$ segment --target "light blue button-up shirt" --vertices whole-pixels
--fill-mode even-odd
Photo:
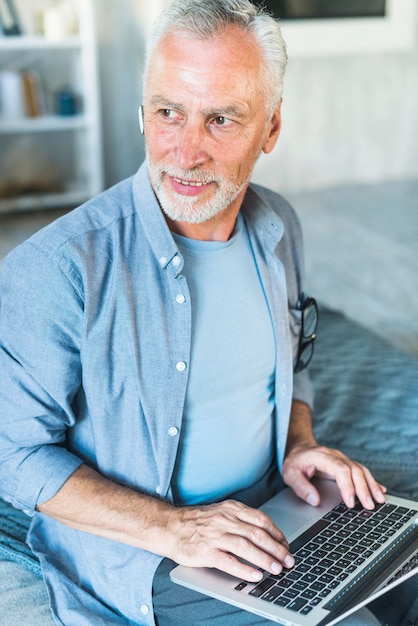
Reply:
[[[187,282],[182,273],[183,260],[157,203],[145,163],[134,177],[119,184],[45,228],[12,252],[4,262],[1,292],[0,349],[0,495],[33,517],[28,541],[40,558],[55,610],[66,625],[154,623],[152,607],[152,580],[161,557],[129,546],[71,529],[35,511],[35,506],[49,500],[83,461],[110,479],[146,493],[171,500],[170,484],[177,452],[188,377],[191,334],[191,304]],[[306,372],[292,376],[298,341],[302,284],[301,228],[292,209],[279,195],[257,186],[249,187],[242,209],[273,322],[277,358],[275,380],[277,455],[279,467],[283,459],[292,397],[312,404],[312,390]]]

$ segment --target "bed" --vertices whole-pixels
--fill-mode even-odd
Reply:
[[[320,305],[320,319],[314,357],[311,366],[311,373],[315,388],[314,430],[320,442],[338,448],[353,458],[367,465],[379,480],[387,486],[390,492],[418,499],[418,359],[397,349],[337,312]],[[29,520],[25,515],[0,500],[0,626],[48,626],[54,623],[49,611],[47,591],[41,576],[39,563],[24,542]]]

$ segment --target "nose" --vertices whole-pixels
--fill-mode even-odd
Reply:
[[[204,126],[196,121],[187,120],[178,131],[176,147],[175,148],[175,155],[177,163],[184,170],[192,169],[203,165],[208,161],[209,157],[207,150],[207,132]]]

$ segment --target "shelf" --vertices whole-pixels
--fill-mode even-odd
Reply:
[[[52,50],[63,50],[80,48],[82,44],[81,38],[78,36],[73,36],[55,40],[53,39],[48,39],[42,36],[0,36],[0,53],[13,51]]]
[[[61,193],[39,194],[30,194],[4,199],[0,199],[0,213],[20,212],[47,209],[52,209],[64,207],[68,207],[72,208],[77,206],[91,197],[91,193],[85,189],[79,189],[75,188]]]
[[[0,134],[40,133],[43,132],[55,132],[68,131],[86,128],[88,125],[88,120],[85,115],[61,116],[46,115],[32,118],[21,118],[14,120],[4,120],[0,119]]]
[[[5,117],[0,117],[0,188],[6,197],[0,200],[0,213],[62,208],[73,208],[103,190],[103,166],[101,140],[100,97],[96,43],[94,0],[73,0],[79,30],[77,34],[56,39],[39,35],[0,36],[0,71],[11,72],[11,80],[6,76],[0,95],[1,100],[6,99],[7,107],[3,107]],[[59,106],[58,96],[66,87],[75,95],[77,115],[57,115],[57,111],[62,110]],[[21,0],[22,23],[29,23],[33,16],[31,8],[32,2]],[[20,97],[19,76],[26,73],[22,98]],[[40,117],[25,117],[24,111],[44,112]],[[20,188],[22,195],[8,198],[7,193],[16,193]],[[10,179],[15,177],[19,179],[15,186]],[[45,179],[51,180],[51,184],[46,184]],[[57,35],[63,29],[56,28]],[[53,186],[57,180],[61,184]]]

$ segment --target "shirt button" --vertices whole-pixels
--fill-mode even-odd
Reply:
[[[169,428],[168,433],[171,437],[173,437],[177,436],[179,432],[178,428],[177,428],[173,426]]]
[[[184,372],[186,370],[187,366],[185,362],[181,362],[181,361],[177,363],[176,366],[177,371],[182,372]]]
[[[159,259],[159,263],[162,268],[165,264],[166,266],[167,261],[166,257],[162,257]]]
[[[180,265],[181,261],[180,257],[179,256],[175,256],[173,259],[173,265],[176,267]]]
[[[184,303],[186,299],[184,295],[180,294],[179,293],[176,297],[176,301],[178,304],[182,304]]]
[[[141,605],[140,610],[143,615],[148,615],[150,611],[149,607],[148,606],[144,604],[145,605]]]
[[[160,495],[161,495],[161,487],[159,486],[157,486],[156,491],[157,494]]]

